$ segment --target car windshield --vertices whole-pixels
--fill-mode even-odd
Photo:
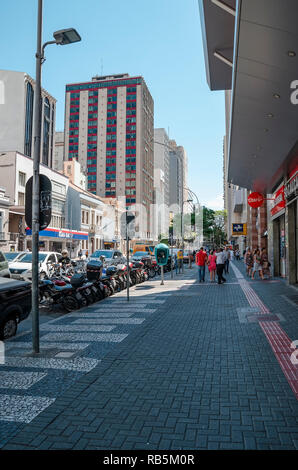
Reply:
[[[106,250],[98,250],[94,252],[91,256],[92,257],[97,257],[104,256],[106,258],[112,258],[113,252],[114,251]]]
[[[32,263],[32,253],[27,253],[19,260],[18,261],[18,262],[25,263]],[[46,258],[47,255],[43,253],[39,253],[39,262],[43,262]]]
[[[8,253],[4,253],[5,257],[6,257],[7,261],[12,261],[17,258],[17,256],[21,253],[17,252],[6,252]]]

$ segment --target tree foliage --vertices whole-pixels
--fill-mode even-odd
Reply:
[[[205,242],[208,243],[208,242],[215,246],[219,246],[223,244],[226,240],[227,236],[224,230],[226,214],[226,211],[222,210],[215,211],[206,207],[203,207],[203,234]]]

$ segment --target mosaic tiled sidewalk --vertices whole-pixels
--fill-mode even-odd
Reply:
[[[166,301],[166,297],[160,298],[152,291],[145,295],[136,288],[132,288],[130,301],[128,305],[125,291],[103,301],[78,311],[67,314],[41,324],[40,352],[38,356],[31,355],[31,333],[22,334],[5,343],[5,364],[0,365],[0,447],[26,423],[30,422],[76,381],[86,373],[92,370],[118,343],[123,341],[135,327],[140,327],[152,313]],[[158,285],[158,281],[149,286]]]

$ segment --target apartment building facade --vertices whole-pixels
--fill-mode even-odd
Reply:
[[[62,172],[64,168],[64,131],[58,131],[60,132],[55,132],[54,149],[54,153],[53,164],[52,166],[54,170]]]
[[[254,239],[256,228],[255,224],[253,225],[251,210],[247,203],[247,189],[233,184],[228,181],[228,170],[229,160],[228,156],[231,109],[231,90],[225,90],[225,116],[226,134],[223,141],[223,178],[224,200],[224,208],[226,212],[226,217],[225,230],[227,234],[227,240],[232,243],[234,247],[238,247],[241,253],[249,246],[257,246]],[[233,224],[240,224],[246,227],[246,233],[238,235],[232,231]]]
[[[169,139],[166,131],[162,128],[154,129],[154,210],[153,219],[154,235],[153,239],[157,241],[160,237],[167,238],[169,229],[170,181],[170,152]]]
[[[34,124],[33,115],[35,95],[35,81],[27,73],[4,70],[0,70],[1,99],[2,97],[0,119],[0,153],[11,151],[15,151],[32,158],[34,149]],[[52,168],[53,164],[56,105],[56,99],[45,90],[43,88],[41,92],[42,97],[41,110],[41,135],[40,162]]]
[[[145,82],[142,77],[130,77],[127,73],[108,76],[96,76],[89,82],[66,85],[65,116],[65,136],[64,159],[68,160],[77,159],[82,166],[87,172],[87,190],[102,197],[114,198],[125,197],[126,207],[131,210],[137,205],[142,206],[136,225],[136,237],[150,239],[150,207],[153,202],[154,165],[153,148],[153,100]]]
[[[171,148],[169,155],[170,159],[169,164],[170,173],[169,182],[169,201],[170,205],[177,205],[181,208],[184,200],[185,202],[188,198],[188,193],[187,189],[188,185],[188,163],[187,154],[183,146],[178,146],[174,140],[170,140],[169,144]]]

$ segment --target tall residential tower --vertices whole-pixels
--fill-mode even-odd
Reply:
[[[133,209],[134,204],[141,204],[147,212],[140,221],[141,228],[136,223],[136,230],[141,238],[150,238],[150,206],[153,202],[154,157],[153,152],[153,100],[144,80],[141,76],[131,78],[127,73],[118,75],[93,77],[91,82],[66,85],[65,120],[65,160],[78,159],[83,169],[87,169],[88,190],[102,197],[110,197],[125,198],[126,207]]]

